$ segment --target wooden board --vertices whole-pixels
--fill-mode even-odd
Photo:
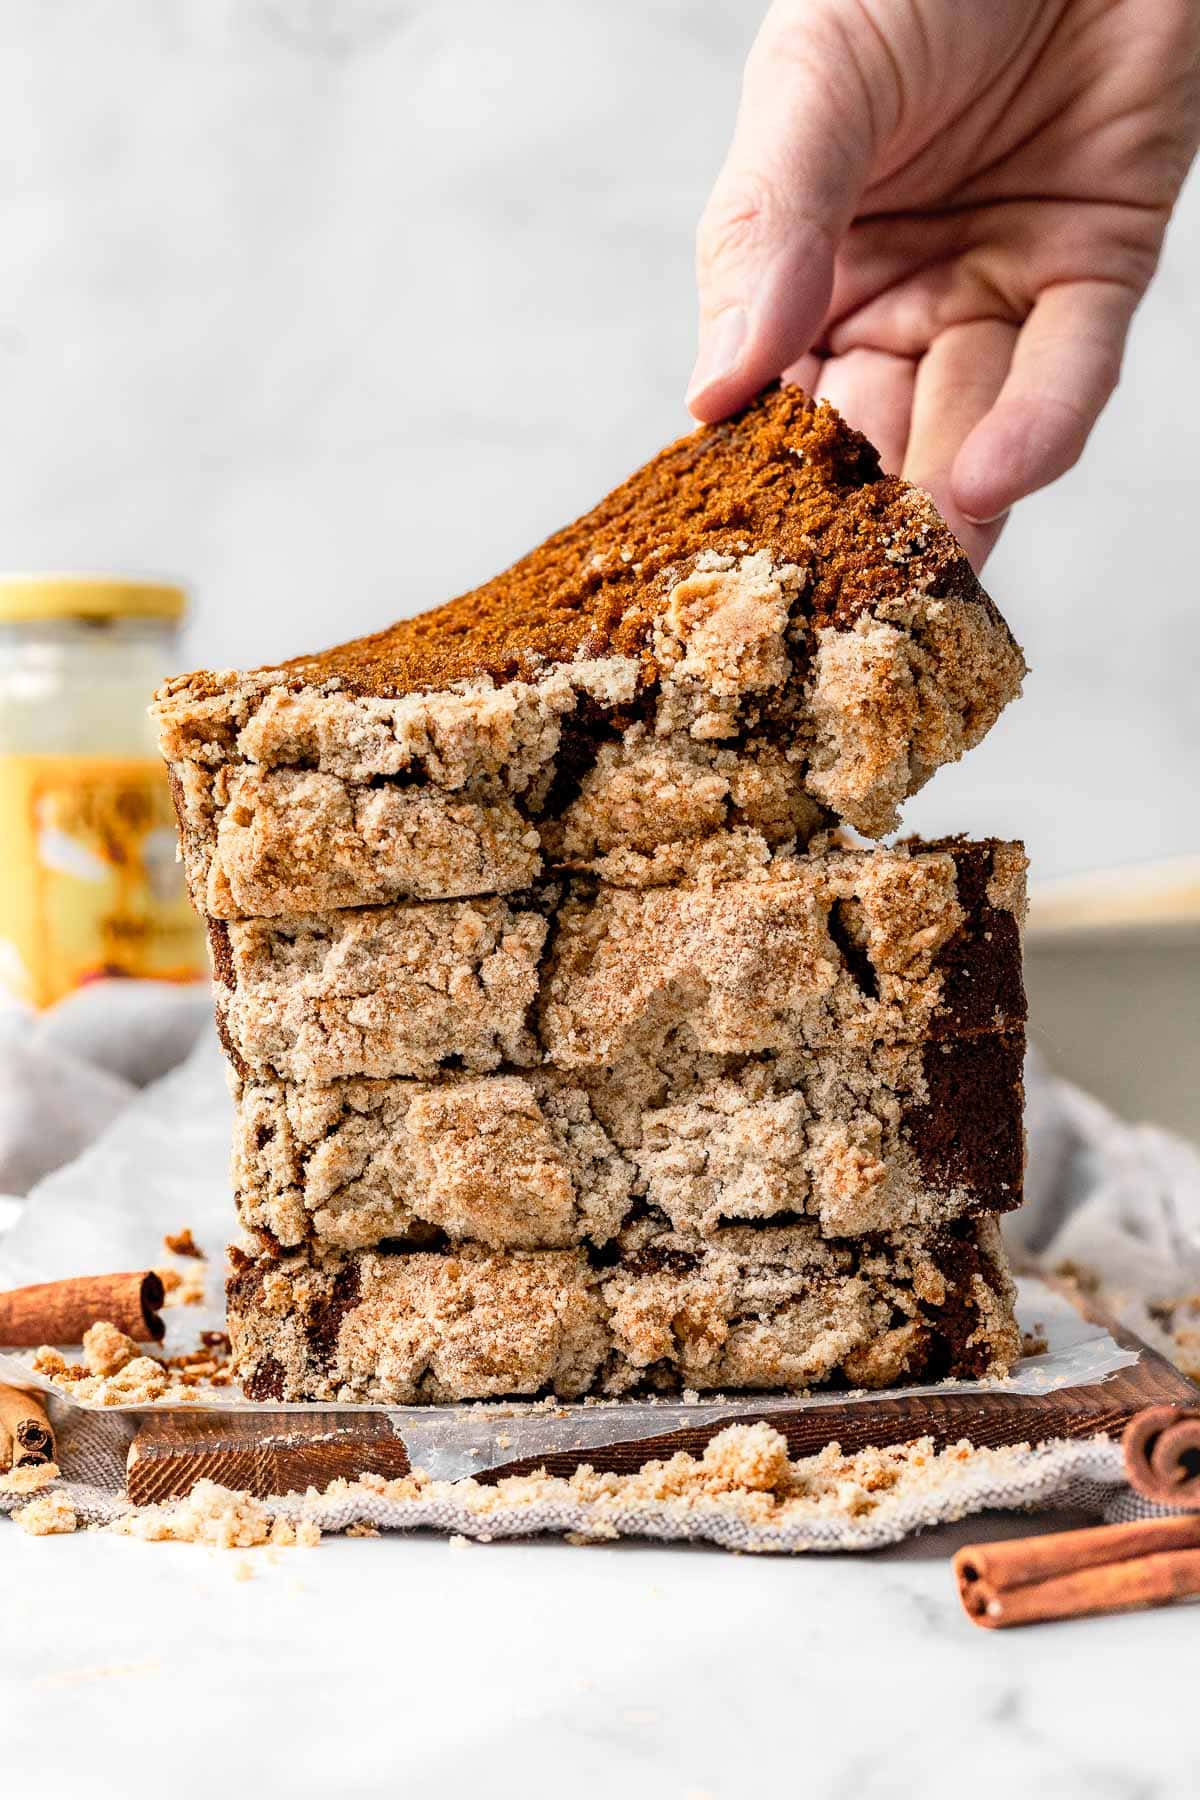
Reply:
[[[127,1494],[138,1505],[186,1496],[202,1478],[260,1496],[325,1487],[336,1478],[353,1479],[368,1472],[392,1479],[410,1472],[407,1450],[386,1416],[362,1412],[328,1413],[230,1414],[178,1411],[154,1415],[138,1429],[127,1455]]]
[[[930,1436],[939,1448],[965,1438],[986,1447],[1119,1432],[1134,1414],[1151,1405],[1197,1405],[1200,1391],[1163,1357],[1065,1288],[1069,1298],[1139,1358],[1098,1383],[1032,1396],[993,1391],[963,1393],[952,1388],[933,1395],[882,1394],[871,1402],[833,1403],[817,1408],[756,1410],[752,1395],[712,1423],[625,1441],[511,1461],[478,1473],[484,1483],[539,1468],[564,1476],[582,1464],[624,1473],[682,1450],[697,1454],[726,1425],[766,1419],[785,1435],[792,1457],[812,1455],[834,1440],[847,1452]],[[263,1412],[253,1414],[163,1413],[146,1420],[131,1443],[128,1465],[128,1497],[140,1504],[185,1495],[203,1477],[262,1496],[325,1486],[335,1478],[370,1473],[392,1478],[407,1473],[410,1465],[403,1439],[384,1414],[360,1411],[333,1413]],[[646,1406],[648,1429],[656,1409]]]

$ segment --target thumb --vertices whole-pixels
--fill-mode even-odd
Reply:
[[[711,422],[738,408],[809,349],[822,324],[831,293],[836,249],[854,214],[875,151],[875,119],[886,96],[871,92],[871,68],[878,46],[847,41],[856,9],[801,0],[776,0],[748,58],[733,143],[702,217],[696,245],[701,328],[698,354],[686,399],[695,417]]]

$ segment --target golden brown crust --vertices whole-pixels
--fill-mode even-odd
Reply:
[[[772,845],[812,835],[825,811],[876,838],[895,828],[904,799],[980,740],[1021,685],[1023,657],[927,493],[881,475],[873,450],[830,409],[793,388],[772,389],[735,419],[671,445],[584,517],[471,594],[370,636],[272,668],[179,676],[163,685],[154,707],[163,753],[171,769],[188,879],[198,907],[227,919],[410,897],[513,891],[531,865],[586,865],[625,880],[629,856],[659,880],[691,845],[718,831],[750,827]]]
[[[749,549],[768,548],[776,562],[804,565],[811,571],[807,605],[813,625],[849,628],[865,612],[913,592],[970,598],[999,620],[954,538],[921,491],[882,473],[875,450],[825,402],[815,402],[796,386],[770,388],[732,420],[695,431],[666,448],[579,520],[560,531],[504,573],[445,605],[364,638],[283,664],[279,677],[293,689],[334,680],[357,695],[392,696],[478,679],[533,679],[549,665],[613,655],[637,659],[648,681],[658,674],[652,628],[671,591],[704,552],[737,556]],[[183,679],[194,698],[222,691],[222,677],[201,673]]]

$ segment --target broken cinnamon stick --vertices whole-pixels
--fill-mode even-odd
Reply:
[[[975,1623],[991,1629],[1150,1605],[1200,1592],[1200,1515],[1182,1514],[1171,1517],[966,1547],[955,1556],[954,1565],[964,1609]]]
[[[1125,1472],[1131,1486],[1145,1498],[1170,1507],[1200,1508],[1200,1409],[1162,1405],[1142,1410],[1129,1423],[1122,1438]]]
[[[9,1348],[81,1343],[84,1332],[98,1320],[108,1320],[136,1341],[160,1341],[165,1333],[159,1310],[164,1298],[163,1284],[155,1271],[142,1271],[79,1277],[28,1286],[0,1293],[0,1344]]]
[[[0,1384],[0,1441],[7,1440],[5,1466],[12,1469],[52,1462],[55,1458],[55,1442],[53,1430],[42,1405],[32,1394]]]

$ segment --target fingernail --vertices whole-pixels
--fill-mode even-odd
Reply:
[[[687,400],[689,405],[734,371],[739,361],[747,330],[747,310],[739,305],[727,309],[703,328],[698,354],[687,391]]]
[[[1010,508],[1004,508],[999,511],[985,516],[978,515],[962,510],[962,517],[970,524],[979,527],[991,525],[999,522],[1006,518]]]

